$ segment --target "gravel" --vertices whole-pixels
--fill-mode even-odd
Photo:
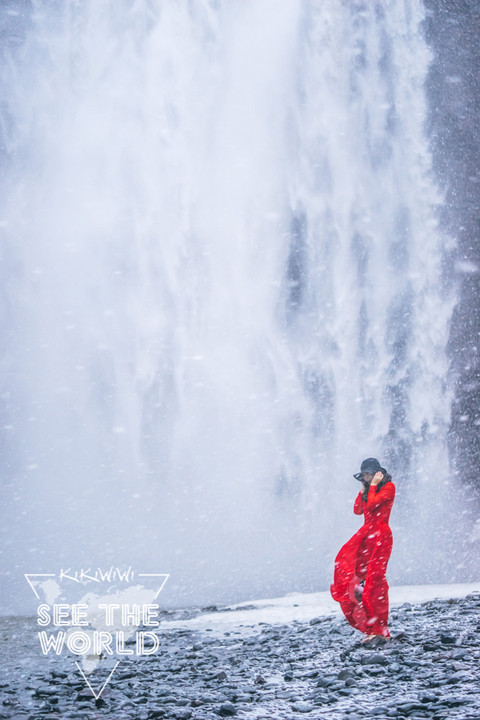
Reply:
[[[306,718],[332,720],[431,718],[435,720],[478,720],[480,716],[480,627],[479,623],[480,595],[473,594],[462,599],[429,601],[419,605],[406,604],[392,611],[390,642],[361,645],[361,636],[338,617],[321,618],[305,623],[295,621],[288,625],[260,624],[256,635],[246,637],[241,626],[218,637],[183,628],[160,631],[160,649],[156,655],[123,659],[99,698],[95,699],[84,683],[74,663],[76,657],[67,654],[57,657],[41,655],[31,620],[10,618],[3,626],[1,652],[3,670],[0,679],[0,720],[58,720],[62,718],[97,720],[108,716],[117,720],[213,720],[224,717],[277,720]],[[99,689],[114,665],[109,659],[91,675],[92,687]]]

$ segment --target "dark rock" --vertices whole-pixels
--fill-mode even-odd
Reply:
[[[468,674],[466,672],[462,671],[461,672],[457,672],[449,676],[447,680],[447,684],[456,684],[463,681],[467,681],[468,683],[469,678]]]
[[[81,701],[86,699],[89,700],[94,700],[95,698],[92,692],[89,688],[84,688],[78,693],[76,697],[78,701]]]
[[[396,662],[390,662],[388,667],[389,673],[395,673],[400,671],[401,670],[401,666]]]
[[[411,673],[401,673],[403,674],[399,674],[397,677],[398,680],[404,682],[409,682],[413,680],[413,677]]]
[[[443,634],[440,636],[440,640],[442,644],[453,644],[456,642],[456,638],[454,635],[448,634]]]
[[[291,705],[292,709],[296,712],[304,713],[308,713],[314,710],[315,709],[314,705],[310,704],[311,703],[300,701],[302,702],[296,702]]]
[[[389,708],[383,705],[379,705],[372,708],[369,712],[373,715],[377,716],[378,715],[386,715],[388,712]]]
[[[366,655],[362,656],[360,661],[362,665],[384,665],[388,664],[388,659],[383,655],[376,653]]]
[[[237,712],[235,705],[234,705],[230,702],[226,702],[221,704],[220,708],[218,709],[217,714],[218,714],[223,717],[232,716],[236,714]]]
[[[136,673],[132,671],[123,671],[125,672],[116,673],[115,676],[116,680],[125,680],[137,677]]]
[[[411,702],[407,702],[405,703],[401,703],[396,706],[397,712],[403,715],[407,716],[412,714],[413,712],[418,710],[423,712],[425,708],[423,704],[419,703]]]
[[[211,693],[203,693],[199,699],[202,703],[213,703],[217,701],[218,699],[217,695],[215,695]]]
[[[373,676],[375,676],[385,674],[386,670],[387,669],[383,666],[373,665],[369,665],[365,667],[365,671],[368,675]]]
[[[433,693],[425,692],[423,692],[419,694],[418,698],[421,703],[429,703],[434,702],[437,700],[437,696]]]
[[[253,685],[242,685],[238,687],[238,691],[244,694],[254,694],[257,692],[258,688],[257,688]]]
[[[170,695],[164,695],[159,697],[157,701],[161,703],[168,704],[175,704],[177,700],[176,696]],[[138,697],[137,701],[147,700],[147,702],[149,698],[142,695]]]
[[[227,673],[224,671],[220,671],[212,676],[212,678],[218,680],[222,681],[227,679]]]
[[[428,681],[427,686],[430,688],[434,688],[443,686],[447,684],[448,680],[447,678],[441,678],[435,677],[437,678],[432,678]]]
[[[68,677],[67,673],[62,671],[54,670],[52,670],[51,675],[52,673],[52,678],[65,679]]]
[[[276,694],[276,698],[281,699],[291,699],[295,700],[298,699],[296,691],[277,691]]]
[[[319,706],[327,704],[330,702],[331,697],[329,694],[325,693],[319,693],[317,692],[308,697],[310,698],[309,699],[313,701],[315,705]]]
[[[325,688],[330,686],[334,684],[335,681],[331,678],[323,677],[317,681],[316,686],[319,687],[323,687]]]
[[[192,717],[193,711],[187,708],[183,708],[181,709],[174,709],[173,712],[173,717],[177,720],[187,720]]]
[[[54,687],[48,686],[44,685],[46,686],[41,686],[37,688],[36,689],[34,695],[38,697],[51,696],[57,696],[58,692],[58,689]],[[91,692],[90,695],[91,697]]]
[[[448,706],[446,707],[458,707],[463,705],[468,704],[469,700],[465,698],[459,697],[449,697],[447,698],[442,698],[442,702]]]
[[[430,652],[440,650],[441,646],[435,643],[429,642],[423,644],[423,650],[426,652]]]
[[[404,665],[410,668],[414,668],[416,669],[421,667],[423,663],[421,661],[417,660],[410,660],[406,659],[402,661]]]

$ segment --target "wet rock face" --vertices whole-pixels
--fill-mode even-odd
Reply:
[[[5,636],[1,653],[5,671],[0,683],[0,719],[57,720],[61,718],[135,720],[162,718],[177,720],[211,720],[224,717],[297,720],[301,718],[340,720],[403,718],[445,720],[480,717],[480,678],[478,672],[480,657],[480,595],[472,595],[460,600],[428,602],[418,606],[406,605],[392,610],[391,617],[392,641],[376,646],[362,645],[360,635],[339,618],[318,619],[314,624],[296,622],[284,626],[261,624],[253,630],[239,626],[220,636],[182,629],[161,632],[161,650],[154,656],[123,660],[99,699],[95,699],[76,670],[73,656],[52,659],[40,655],[32,637],[30,654],[25,650],[19,662],[8,664],[9,644],[19,639]]]
[[[449,0],[424,0],[427,11],[425,30],[433,55],[427,86],[429,101],[429,128],[435,173],[445,198],[441,212],[442,224],[448,235],[458,241],[458,246],[453,251],[447,277],[459,285],[459,300],[452,320],[449,346],[456,383],[450,437],[450,450],[457,467],[468,482],[475,487],[480,498],[479,470],[480,466],[480,363],[478,349],[480,330],[480,244],[478,240],[480,227],[480,144],[477,139],[480,120],[480,4],[475,0],[454,3]]]

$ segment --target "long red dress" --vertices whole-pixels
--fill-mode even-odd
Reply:
[[[351,625],[364,633],[389,637],[388,622],[388,585],[386,579],[386,570],[392,547],[392,534],[388,522],[395,495],[395,485],[390,481],[377,491],[377,486],[370,486],[366,502],[360,492],[355,500],[354,509],[355,514],[364,515],[364,524],[340,550],[335,560],[334,581],[330,588],[333,599],[339,602],[346,618]]]

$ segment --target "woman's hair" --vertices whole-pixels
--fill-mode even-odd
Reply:
[[[389,482],[392,481],[392,476],[387,472],[386,471],[382,480],[377,486],[377,491],[383,487]]]

